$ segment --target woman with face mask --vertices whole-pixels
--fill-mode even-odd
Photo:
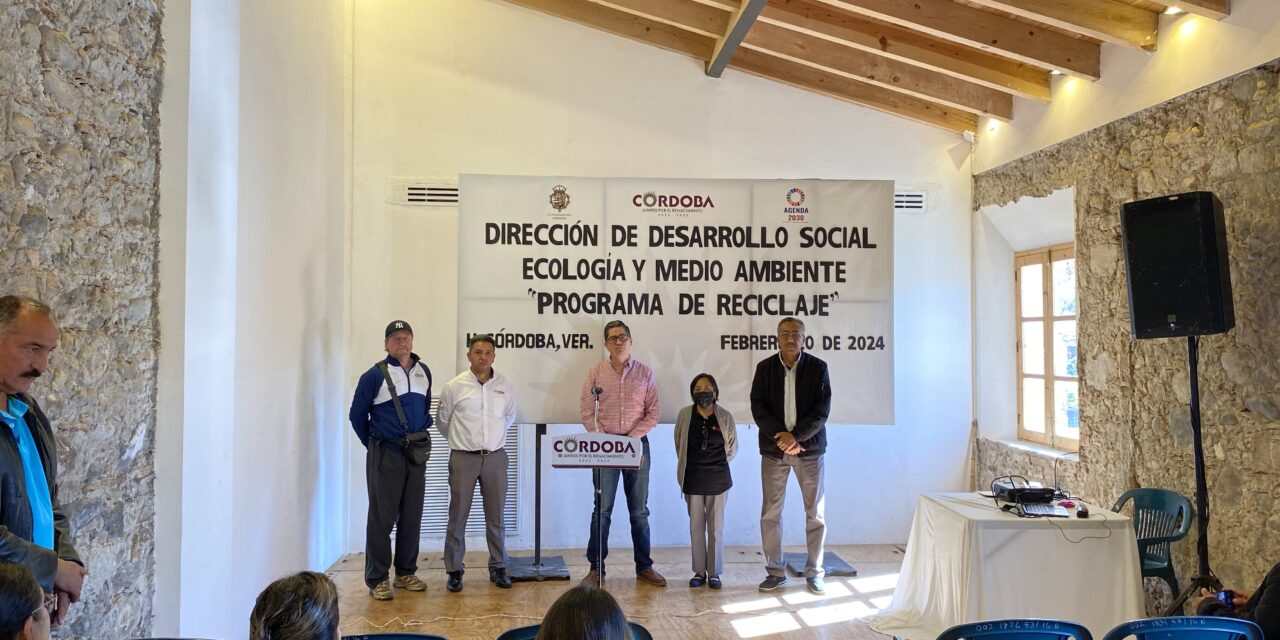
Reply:
[[[714,377],[706,373],[699,373],[691,382],[691,394],[694,404],[681,409],[676,420],[674,433],[677,456],[677,479],[686,500],[689,513],[694,575],[689,582],[690,587],[701,587],[704,583],[717,590],[722,586],[720,576],[723,571],[723,518],[728,489],[732,486],[729,463],[737,453],[736,427],[732,415],[717,404],[719,389]]]

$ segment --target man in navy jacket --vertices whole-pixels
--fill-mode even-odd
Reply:
[[[365,581],[374,600],[391,600],[394,596],[392,587],[424,592],[426,585],[416,576],[420,529],[425,489],[425,464],[414,464],[405,456],[405,435],[424,431],[433,424],[430,410],[431,372],[413,351],[413,331],[406,321],[394,321],[386,327],[384,347],[389,355],[362,375],[357,385],[349,416],[354,431],[366,450],[366,478],[369,500],[366,534]],[[407,424],[402,424],[387,383],[388,376],[392,381]],[[396,529],[394,561],[396,576],[393,582],[388,579],[393,562],[390,535],[394,525]]]
[[[808,589],[817,595],[825,592],[822,567],[825,539],[824,496],[824,454],[827,442],[826,424],[831,404],[831,388],[827,364],[822,360],[804,352],[805,326],[799,319],[787,317],[778,324],[779,353],[758,362],[750,394],[752,413],[758,427],[763,495],[761,530],[768,575],[759,586],[760,591],[771,591],[787,583],[783,560],[781,518],[788,476],[794,470],[803,498],[806,515],[806,536],[808,557],[805,572]]]

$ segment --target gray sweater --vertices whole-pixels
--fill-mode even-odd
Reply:
[[[677,458],[677,482],[683,491],[686,464],[689,430],[695,405],[688,405],[680,410],[674,428],[674,435]],[[735,422],[731,414],[717,404],[715,408],[715,414],[725,441],[725,451],[727,460],[732,461],[738,450]]]

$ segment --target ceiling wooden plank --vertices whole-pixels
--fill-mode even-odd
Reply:
[[[744,0],[736,13],[724,35],[717,40],[713,54],[706,67],[706,75],[719,78],[745,37],[754,24],[765,4],[766,0]]]
[[[733,7],[720,8],[683,0],[590,0],[597,4],[673,26],[688,30],[713,39],[718,39],[726,33],[730,23]]]
[[[819,0],[825,4],[966,45],[993,52],[1030,64],[1093,80],[1099,79],[1100,71],[1100,45],[1055,31],[1023,23],[1014,19],[946,0]]]
[[[1221,20],[1230,15],[1230,0],[1158,0],[1159,3],[1167,7],[1176,7],[1184,11],[1217,20]]]
[[[743,47],[730,64],[731,68],[810,91],[819,93],[957,133],[977,130],[977,116],[969,113],[847,78]]]
[[[870,20],[806,0],[771,0],[760,17],[760,22],[773,24],[843,45],[884,56],[1023,97],[1044,102],[1051,99],[1051,85],[1049,73],[1043,69],[976,49]]]
[[[987,115],[1006,121],[1012,119],[1013,98],[1011,94],[972,83],[875,54],[843,46],[767,23],[758,23],[747,37],[744,46],[777,57],[839,75],[981,115]]]
[[[996,9],[1106,42],[1153,51],[1157,42],[1158,14],[1115,0],[968,0],[972,3]]]
[[[584,0],[505,0],[511,3],[648,44],[703,60],[709,59],[714,47],[714,39],[663,23],[620,11]]]

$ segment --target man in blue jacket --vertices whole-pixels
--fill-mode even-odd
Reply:
[[[777,330],[779,353],[758,362],[750,394],[752,413],[759,430],[763,500],[761,519],[761,530],[768,575],[759,586],[759,591],[771,591],[787,583],[783,559],[781,518],[788,477],[794,470],[800,489],[806,514],[807,559],[805,573],[808,590],[816,594],[825,593],[823,561],[825,538],[824,495],[824,455],[827,443],[826,423],[831,407],[831,388],[827,362],[802,351],[805,344],[805,325],[799,319],[788,317],[780,321]]]
[[[412,446],[407,436],[424,432],[433,424],[430,412],[431,372],[413,351],[413,331],[406,321],[394,321],[386,327],[384,346],[388,356],[362,375],[357,385],[349,416],[355,433],[366,449],[366,479],[369,501],[367,525],[365,580],[375,600],[393,600],[393,587],[413,591],[425,591],[426,585],[416,577],[419,538],[425,488],[425,459],[420,462],[411,461]],[[393,582],[389,580],[389,571],[393,562],[390,536],[394,525],[396,529],[394,561],[396,576]]]

